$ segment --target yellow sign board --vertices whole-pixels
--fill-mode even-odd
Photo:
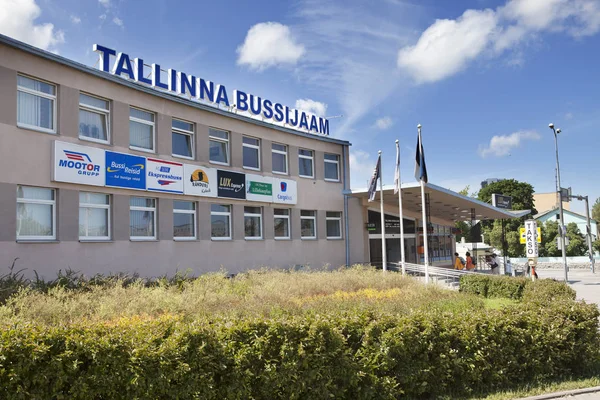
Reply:
[[[526,239],[525,228],[520,228],[520,242],[521,244],[525,244],[526,243]],[[537,243],[541,243],[542,237],[541,232],[541,228],[539,227],[537,227],[537,231],[536,238]]]

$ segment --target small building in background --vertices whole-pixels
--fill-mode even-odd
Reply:
[[[571,211],[566,209],[563,210],[564,218],[564,224],[567,225],[570,223],[576,223],[581,233],[585,236],[587,233],[587,221],[585,216]],[[534,219],[538,221],[538,225],[547,221],[559,221],[559,207],[552,208],[553,209],[541,212],[534,216]],[[597,221],[591,218],[590,223],[591,225],[592,239],[596,241],[597,235]]]
[[[558,209],[558,196],[557,192],[552,192],[548,193],[534,193],[533,197],[534,203],[534,207],[540,215],[546,212],[554,209]],[[570,210],[570,203],[563,201],[563,210]]]

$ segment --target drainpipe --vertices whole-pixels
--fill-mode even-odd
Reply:
[[[345,253],[346,267],[350,266],[350,254],[349,231],[349,226],[348,203],[348,187],[347,178],[348,176],[346,159],[347,161],[347,156],[346,152],[349,151],[349,146],[343,145],[342,159],[343,169],[343,182],[344,204],[344,218],[345,222],[344,226],[345,230]]]

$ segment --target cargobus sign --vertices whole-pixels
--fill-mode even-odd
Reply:
[[[52,180],[60,182],[74,183],[86,185],[100,186],[104,186],[105,182],[105,159],[104,150],[90,147],[77,145],[59,141],[54,141]]]
[[[146,157],[137,156],[121,153],[105,151],[106,167],[106,186],[140,190],[146,190]]]
[[[273,202],[281,204],[297,204],[297,186],[296,181],[284,179],[273,178]]]

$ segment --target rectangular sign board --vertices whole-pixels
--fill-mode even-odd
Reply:
[[[128,154],[105,151],[106,167],[106,186],[139,190],[146,190],[146,157],[130,155]]]
[[[280,204],[289,204],[293,205],[297,204],[297,186],[296,181],[284,179],[273,178],[273,202]]]
[[[538,244],[536,236],[537,236],[537,224],[535,220],[526,220],[525,223],[525,237],[526,241],[525,245],[526,245],[526,258],[534,258],[538,257]]]
[[[148,191],[155,191],[173,193],[183,194],[183,164],[175,162],[151,158],[147,158],[146,165],[146,169],[147,173],[146,178],[146,186]]]
[[[269,203],[273,201],[273,178],[250,174],[246,174],[246,200],[262,202],[269,202]]]
[[[184,164],[184,194],[188,195],[208,197],[217,197],[217,169],[196,165]]]
[[[100,186],[104,186],[105,182],[105,151],[102,149],[77,145],[59,141],[54,141],[53,157],[52,180],[60,182],[74,183],[86,185]]]
[[[242,199],[246,199],[246,193],[245,186],[246,182],[245,178],[245,174],[221,170],[217,170],[217,193],[218,197],[227,198]]]
[[[512,208],[512,197],[498,194],[493,193],[495,194],[492,194],[492,204],[493,206],[498,208],[511,210]]]
[[[524,228],[520,228],[520,244],[526,244],[526,233],[525,235],[526,229]],[[536,237],[537,243],[541,243],[542,240],[541,229],[540,227],[537,227],[536,234],[537,232]]]

